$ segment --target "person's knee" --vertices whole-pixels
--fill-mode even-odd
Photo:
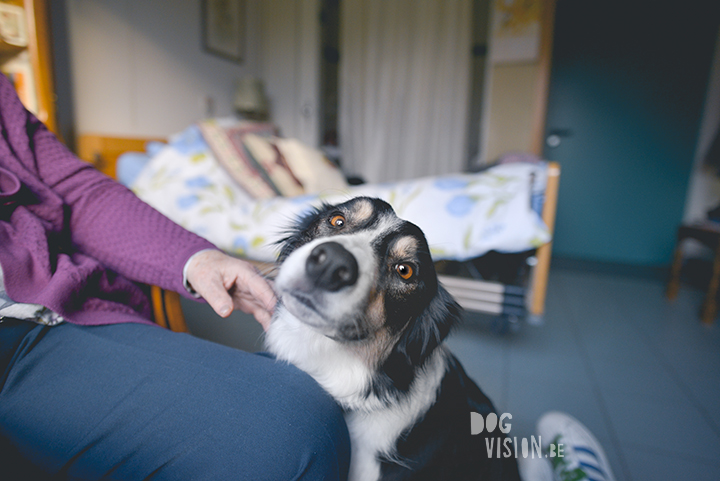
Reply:
[[[350,460],[350,444],[348,431],[343,414],[339,406],[328,395],[326,403],[321,402],[316,405],[315,416],[308,419],[308,428],[309,437],[313,442],[311,451],[313,462],[318,464],[318,474],[324,479],[346,479]],[[307,479],[321,479],[311,477]]]
[[[336,403],[311,377],[291,366],[280,365],[269,370],[271,390],[256,390],[253,403],[263,404],[263,408],[250,410],[259,416],[253,419],[243,416],[211,415],[214,425],[190,442],[192,447],[163,466],[157,474],[159,479],[170,479],[177,473],[201,475],[208,479],[264,479],[343,480],[347,477],[350,455],[350,442],[342,411]],[[231,402],[217,400],[212,409],[216,412],[231,408]]]
[[[226,349],[211,349],[189,341],[173,356],[136,344],[119,335],[130,331],[121,327],[90,333],[90,328],[62,325],[48,331],[47,337],[23,359],[22,369],[37,377],[34,383],[15,381],[16,389],[3,389],[2,423],[4,431],[20,436],[9,428],[12,412],[15,425],[22,427],[22,438],[12,440],[17,445],[32,445],[34,450],[27,458],[52,457],[54,469],[68,474],[94,472],[99,478],[109,471],[127,479],[141,479],[152,474],[155,479],[344,479],[349,462],[349,439],[341,410],[312,378],[294,367],[274,360]],[[82,386],[85,390],[56,389],[54,397],[38,396],[42,389],[51,390],[60,381],[63,387]],[[80,371],[62,367],[84,365],[91,359],[102,359],[91,368]],[[45,429],[58,423],[53,420],[61,420],[68,428],[63,432]],[[42,444],[27,441],[34,432],[42,433]],[[64,373],[61,378],[51,378],[49,366]],[[181,354],[203,348],[206,356]],[[55,349],[59,345],[76,347],[69,350]],[[33,406],[38,409],[21,409],[16,406]]]
[[[350,457],[350,443],[347,429],[342,411],[335,401],[313,380],[308,376],[300,374],[293,385],[285,386],[283,395],[286,412],[283,417],[285,421],[282,437],[283,455],[295,460],[299,475],[297,479],[346,479]]]

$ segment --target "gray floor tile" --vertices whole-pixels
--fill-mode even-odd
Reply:
[[[511,348],[509,354],[509,374],[512,378],[519,377],[534,385],[541,386],[546,383],[557,385],[565,384],[580,387],[589,391],[592,390],[592,382],[587,369],[580,353],[567,351],[563,349],[553,349],[549,347],[544,353],[535,349],[527,349]]]
[[[618,478],[641,479],[641,465],[647,458],[637,461],[626,450],[628,446],[653,452],[662,449],[666,457],[655,456],[659,473],[679,472],[677,460],[692,456],[704,463],[719,459],[717,422],[720,418],[716,359],[720,357],[720,346],[716,340],[717,327],[707,328],[698,324],[696,311],[703,297],[690,292],[682,292],[676,303],[668,303],[663,296],[664,286],[656,281],[620,278],[572,272],[552,272],[549,295],[562,299],[562,310],[553,308],[558,302],[548,302],[548,316],[565,316],[589,367],[599,409],[605,409],[609,420],[608,437],[603,431],[602,420],[592,421],[592,413],[581,412],[575,416],[588,425],[603,443]],[[677,477],[662,475],[652,479],[694,479],[686,476]],[[510,383],[510,406],[514,405],[513,383]],[[663,464],[673,465],[663,471]]]
[[[709,417],[716,432],[720,433],[720,383],[718,382],[719,376],[712,378],[697,369],[691,369],[687,371],[678,368],[678,371],[681,381],[686,387],[688,396],[690,397],[699,409]]]
[[[648,359],[641,359],[634,362],[628,362],[624,360],[593,361],[593,372],[600,391],[614,398],[622,398],[635,399],[639,397],[646,397],[654,399],[662,399],[666,401],[680,404],[692,402],[683,388],[676,383],[673,377],[668,374],[662,367]]]
[[[588,426],[594,433],[605,438],[611,437],[595,392],[588,389],[583,385],[575,385],[566,381],[535,383],[530,378],[522,376],[512,376],[509,383],[508,396],[508,412],[512,414],[518,436],[529,436],[535,433],[535,425],[540,416],[546,412],[555,410],[565,412],[575,417]]]
[[[680,480],[705,481],[717,481],[720,470],[720,462],[711,462],[673,453],[649,450],[645,448],[628,445],[625,449],[626,455],[629,460],[629,467],[633,481]]]
[[[603,396],[613,427],[616,431],[622,448],[630,444],[684,456],[693,456],[711,463],[720,459],[720,437],[708,423],[706,418],[692,404],[674,402],[670,400],[654,398],[640,394],[633,396],[616,396],[604,392]]]

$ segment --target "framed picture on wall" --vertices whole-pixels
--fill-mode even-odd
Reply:
[[[239,62],[243,61],[245,37],[245,9],[244,0],[202,0],[202,40],[204,50],[232,61]]]

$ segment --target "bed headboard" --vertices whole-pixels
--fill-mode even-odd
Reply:
[[[81,134],[77,140],[77,155],[82,159],[93,164],[99,170],[112,178],[116,178],[116,162],[118,157],[123,153],[131,151],[140,152],[144,152],[147,141],[158,141],[165,142],[166,139],[155,137],[116,137],[93,134]]]

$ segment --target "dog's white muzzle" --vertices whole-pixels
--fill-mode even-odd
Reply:
[[[368,233],[361,233],[334,236],[316,239],[293,252],[283,263],[275,283],[277,292],[284,306],[300,321],[329,337],[344,340],[360,339],[367,336],[369,327],[363,317],[376,277],[378,267]]]

